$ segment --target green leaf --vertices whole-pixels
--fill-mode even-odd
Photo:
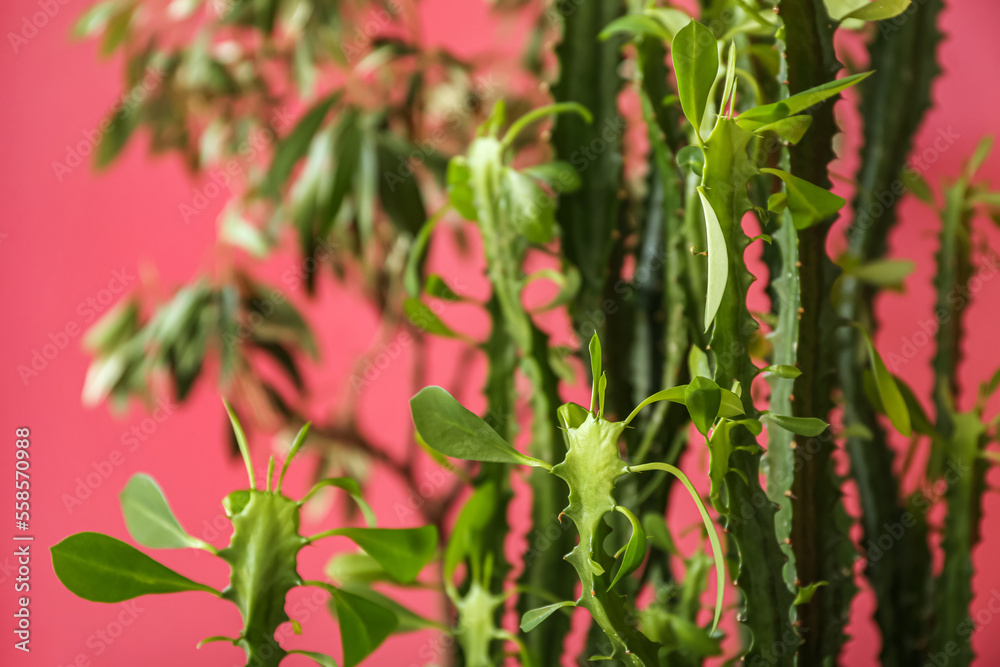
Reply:
[[[992,149],[994,138],[989,134],[981,139],[974,152],[965,167],[964,174],[967,179],[971,180],[975,175],[988,156]]]
[[[789,97],[779,102],[752,108],[744,112],[737,117],[737,123],[745,129],[753,131],[764,125],[769,124],[804,111],[852,86],[856,85],[874,72],[866,72],[848,76],[828,82]]]
[[[705,115],[708,99],[719,69],[719,60],[717,42],[711,31],[699,22],[693,20],[675,34],[671,46],[671,56],[677,83],[678,94],[684,114],[700,137],[700,129]]]
[[[700,177],[703,171],[705,161],[704,152],[701,147],[694,145],[689,145],[680,149],[677,154],[676,159],[678,166],[683,170],[689,170],[694,174]]]
[[[911,0],[874,0],[840,17],[839,21],[853,19],[867,21],[877,21],[895,17],[905,11],[911,5]]]
[[[427,218],[421,191],[413,168],[409,166],[411,145],[390,134],[379,134],[376,143],[376,165],[379,199],[384,210],[390,219],[398,229],[413,236],[417,235]]]
[[[569,403],[561,405],[557,410],[557,415],[562,428],[567,430],[577,428],[585,422],[590,413],[586,408],[574,403]]]
[[[74,24],[71,30],[72,37],[80,39],[92,36],[106,27],[111,16],[117,12],[121,4],[118,0],[107,0],[96,4],[83,12]]]
[[[482,533],[492,521],[497,503],[496,485],[492,482],[488,482],[476,488],[462,509],[451,532],[444,556],[444,578],[450,581],[459,566],[468,555],[474,561],[478,559]]]
[[[900,177],[906,189],[916,196],[920,200],[927,204],[935,206],[934,196],[927,182],[915,169],[909,168],[904,168]]]
[[[812,121],[812,116],[806,115],[799,115],[785,118],[763,125],[753,130],[757,134],[762,134],[768,132],[772,132],[794,145],[799,142],[811,125]]]
[[[641,472],[653,470],[659,470],[668,472],[680,480],[697,506],[711,544],[716,572],[716,582],[717,586],[715,610],[712,628],[710,634],[714,634],[721,616],[725,585],[725,561],[723,556],[720,542],[711,518],[704,503],[688,477],[680,469],[665,463],[650,463],[628,468],[632,472]]]
[[[889,372],[874,345],[867,331],[860,326],[855,324],[861,332],[866,343],[877,390],[886,413],[895,429],[904,436],[911,436],[911,425],[909,413],[906,403],[893,377]]]
[[[699,432],[703,435],[707,435],[719,413],[722,397],[720,387],[713,381],[704,377],[695,377],[687,387],[684,394],[684,401],[692,420]]]
[[[768,412],[766,412],[763,418],[786,430],[799,435],[810,437],[816,437],[823,433],[829,426],[826,422],[818,418],[786,416]]]
[[[637,35],[650,37],[665,42],[670,42],[672,37],[665,27],[658,21],[648,16],[637,14],[628,14],[613,21],[604,28],[598,36],[602,40],[606,40],[615,35],[624,33],[630,36]]]
[[[456,332],[441,321],[431,308],[416,297],[409,297],[404,300],[403,309],[405,315],[417,328],[431,334],[447,338],[464,339],[464,336]]]
[[[606,590],[610,591],[620,579],[638,569],[646,556],[647,540],[645,532],[641,524],[634,514],[626,508],[621,506],[616,506],[615,509],[626,516],[631,523],[632,531],[630,538],[624,549],[624,554],[616,574]]]
[[[333,587],[331,591],[335,604],[342,642],[345,667],[355,667],[380,646],[397,627],[398,621],[396,614],[376,603]]]
[[[170,569],[122,541],[100,533],[82,532],[70,536],[50,548],[56,575],[66,588],[81,598],[95,602],[113,603],[131,599],[142,595],[170,593],[188,591],[204,591],[219,596],[219,592],[209,586],[195,582]]]
[[[532,243],[543,244],[551,241],[555,226],[555,201],[534,179],[511,168],[507,167],[502,170],[505,193],[509,203],[510,219],[516,230]]]
[[[132,538],[141,545],[153,548],[204,548],[205,543],[188,535],[181,526],[171,510],[161,489],[150,476],[140,473],[132,476],[119,497],[126,525]]]
[[[628,424],[643,408],[653,403],[665,400],[685,405],[685,393],[688,385],[678,385],[678,386],[662,390],[652,395],[639,404],[626,419],[623,423]],[[745,414],[741,400],[734,392],[720,387],[721,401],[718,415],[726,419]]]
[[[833,216],[844,206],[845,200],[827,190],[782,170],[762,167],[761,172],[771,174],[778,177],[784,182],[788,199],[788,205],[791,212],[795,228],[800,230],[805,229],[824,221]]]
[[[469,183],[470,177],[470,171],[464,156],[456,156],[449,161],[447,171],[447,188],[450,204],[466,219],[470,221],[476,221],[478,217],[475,201],[474,191]]]
[[[316,652],[301,650],[289,650],[285,653],[290,654],[301,655],[309,658],[322,667],[337,667],[336,661],[328,655]]]
[[[564,601],[527,611],[523,616],[520,625],[521,631],[526,633],[532,630],[556,611],[563,608],[570,607],[575,607],[576,603],[572,601]]]
[[[523,173],[550,186],[557,193],[573,193],[582,186],[582,179],[579,173],[571,164],[561,161],[554,161],[523,169]]]
[[[728,50],[727,59],[725,81],[723,93],[720,104],[720,114],[724,112],[729,106],[730,110],[730,118],[734,110],[733,110],[730,104],[730,99],[735,93],[736,46],[735,40],[732,40]]]
[[[398,634],[406,633],[429,629],[447,632],[451,629],[441,623],[422,616],[403,606],[386,596],[363,584],[354,584],[341,587],[345,591],[372,602],[396,614],[398,624],[393,633]]]
[[[339,93],[329,96],[314,105],[299,121],[289,135],[279,142],[273,156],[263,187],[264,193],[277,199],[283,185],[289,178],[297,162],[306,154],[313,139],[334,103],[339,99]]]
[[[231,405],[225,399],[223,402],[231,423],[236,439],[238,447],[243,459],[248,474],[251,491],[256,489],[256,485],[254,473],[247,440],[239,419]]]
[[[803,587],[799,587],[793,605],[809,604],[819,587],[828,585],[828,582],[824,581],[818,581]]]
[[[398,582],[408,583],[414,580],[420,572],[433,559],[437,543],[437,529],[430,525],[417,528],[344,528],[331,531],[327,534],[347,537],[353,541],[375,560]]]
[[[376,518],[374,513],[370,506],[364,499],[359,485],[356,480],[348,477],[340,477],[336,478],[326,478],[316,483],[299,504],[303,504],[323,488],[331,487],[335,487],[345,491],[349,494],[358,506],[362,513],[368,526],[373,528],[376,523]]]
[[[225,642],[236,646],[239,639],[225,636],[211,636],[201,640],[197,643],[196,648],[200,648],[205,645],[210,643]]]
[[[413,421],[418,433],[429,446],[442,453],[455,458],[466,460],[519,464],[549,468],[547,463],[522,454],[509,445],[500,435],[483,420],[463,406],[442,387],[430,386],[423,389],[410,400]]]
[[[600,341],[596,331],[589,342],[589,352],[591,363],[592,391],[590,407],[590,411],[593,412],[599,408],[599,379],[602,375],[602,351]]]
[[[779,214],[786,210],[788,203],[788,197],[786,192],[780,191],[772,194],[768,197],[767,210],[772,213]]]
[[[915,270],[915,263],[911,260],[881,259],[861,265],[846,267],[845,273],[852,276],[865,283],[882,287],[888,287],[901,285],[905,278]]]
[[[711,204],[704,193],[704,186],[699,186],[698,191],[705,217],[707,249],[708,255],[708,272],[704,330],[708,331],[721,304],[728,278],[729,265],[727,244],[718,218]]]
[[[692,345],[688,355],[688,366],[690,377],[696,377],[700,376],[711,379],[713,377],[707,353],[696,345]]]
[[[796,367],[787,365],[772,365],[762,369],[762,372],[769,373],[779,378],[794,379],[802,375],[801,370]]]

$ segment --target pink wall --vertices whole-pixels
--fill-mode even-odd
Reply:
[[[14,429],[31,427],[34,555],[31,578],[33,640],[30,658],[12,649],[11,635],[5,633],[0,653],[4,665],[241,665],[239,651],[218,643],[196,651],[193,645],[204,636],[235,633],[239,621],[232,606],[197,593],[139,599],[135,605],[97,605],[74,598],[54,580],[46,548],[73,531],[98,530],[127,539],[116,495],[133,472],[150,472],[159,480],[184,526],[219,545],[226,541],[205,531],[222,514],[219,502],[226,492],[245,483],[244,473],[220,443],[226,428],[215,391],[204,385],[185,408],[170,406],[161,422],[144,422],[151,434],[134,448],[126,434],[149,417],[137,408],[122,416],[80,406],[80,391],[88,361],[78,338],[59,333],[84,328],[114,299],[157,273],[160,286],[168,287],[211,265],[219,198],[204,213],[186,225],[178,210],[202,184],[190,181],[175,158],[149,160],[144,141],[135,142],[111,172],[95,176],[84,163],[58,179],[51,164],[66,161],[66,150],[92,135],[119,92],[119,63],[99,63],[94,43],[68,44],[68,27],[87,3],[49,1],[59,12],[15,51],[9,41],[0,48],[5,102],[0,109],[4,156],[0,172],[5,206],[0,241],[4,313],[0,355],[4,407],[0,419],[0,479],[12,480]],[[929,169],[928,180],[954,175],[981,135],[995,130],[991,75],[1000,59],[1000,42],[993,33],[1000,16],[995,2],[952,2],[943,21],[949,37],[941,50],[946,72],[935,91],[938,102],[917,142],[918,150],[932,146],[939,130],[952,130],[959,138]],[[930,313],[933,296],[929,281],[936,221],[919,202],[906,201],[892,247],[894,254],[918,261],[906,294],[886,296],[879,305],[884,325],[878,343],[883,352],[901,351]],[[375,319],[346,290],[326,289],[310,312],[325,344],[324,368],[310,376],[326,410],[343,398],[333,390],[375,334]],[[1000,661],[1000,644],[987,603],[1000,593],[1000,572],[988,565],[1000,546],[1000,500],[992,492],[986,499],[986,531],[977,553],[976,612],[983,610],[984,631],[976,632],[975,643],[983,665]],[[379,443],[401,442],[409,429],[405,362],[392,365],[361,405],[363,419]],[[986,378],[1000,363],[995,331],[1000,279],[983,283],[969,317],[968,355],[961,377],[968,388]],[[479,3],[436,0],[426,15],[431,38],[475,51],[490,30]],[[433,661],[444,640],[427,633],[390,640],[369,662],[376,665],[418,665]],[[856,602],[846,663],[871,664],[876,660],[879,638],[869,619],[874,603],[867,589]],[[335,627],[324,611],[305,612],[309,594],[296,596],[305,635],[288,639],[285,645],[340,653]],[[202,553],[161,552],[156,556],[181,572],[219,587],[225,583],[226,567]],[[11,525],[0,529],[0,615],[9,629],[14,606]],[[37,0],[7,0],[0,9],[2,33],[18,33],[39,7]],[[917,343],[917,358],[898,369],[923,395],[930,387],[926,365],[933,347]],[[393,510],[402,499],[398,492],[382,492],[390,478],[376,472],[375,508],[385,525],[400,525]],[[60,348],[39,374],[23,382],[16,370],[52,341]],[[440,361],[430,381],[446,380],[454,366],[456,346],[436,342],[432,348]],[[318,573],[330,554],[346,546],[334,541],[306,553],[301,571]],[[1000,157],[993,156],[984,167],[994,183],[1000,182]],[[462,270],[473,289],[482,290],[481,278],[469,266]],[[92,487],[78,490],[83,502],[66,507],[83,480],[98,480]],[[306,465],[291,480],[292,491],[304,490]],[[308,521],[312,528],[337,519],[332,515]],[[433,614],[429,597],[412,600]],[[1000,239],[990,230],[991,247],[1000,247]],[[268,443],[255,448],[260,460]]]

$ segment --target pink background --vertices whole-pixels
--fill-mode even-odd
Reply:
[[[116,496],[133,472],[151,472],[164,488],[180,521],[194,534],[223,545],[225,536],[213,538],[209,526],[221,516],[220,498],[246,482],[242,466],[227,454],[222,438],[227,427],[213,385],[202,383],[190,403],[171,412],[133,452],[122,438],[148,416],[137,407],[117,417],[104,407],[84,409],[79,398],[88,359],[75,336],[37,377],[22,381],[16,370],[68,325],[88,325],[87,299],[107,300],[117,270],[127,277],[129,290],[141,284],[166,290],[214,264],[215,216],[226,197],[212,201],[208,210],[185,225],[178,210],[204,184],[190,180],[176,158],[149,159],[145,138],[133,142],[111,172],[95,175],[86,163],[58,180],[51,165],[97,127],[120,93],[120,62],[100,63],[94,43],[68,43],[68,28],[87,3],[77,0],[60,6],[55,17],[15,53],[7,39],[0,49],[5,102],[0,108],[4,155],[0,173],[5,205],[0,234],[3,322],[0,332],[0,373],[3,403],[0,419],[0,501],[12,502],[14,429],[31,427],[34,555],[31,578],[32,652],[28,656],[12,649],[12,635],[4,629],[0,655],[4,665],[242,665],[240,651],[219,643],[195,651],[196,641],[209,635],[237,633],[238,617],[233,606],[198,593],[140,598],[133,607],[87,603],[66,592],[53,576],[46,548],[74,531],[99,530],[128,540]],[[938,105],[926,121],[916,147],[931,147],[939,129],[951,128],[960,138],[924,174],[932,184],[956,174],[981,135],[995,130],[995,97],[989,76],[1000,61],[1000,42],[995,35],[1000,9],[994,2],[950,2],[943,21],[949,37],[940,49],[946,73],[934,89]],[[349,289],[327,283],[309,313],[324,347],[323,368],[308,375],[320,409],[328,412],[344,399],[343,381],[377,332],[375,316]],[[883,325],[878,342],[883,354],[900,353],[930,314],[933,295],[929,280],[937,218],[911,197],[903,205],[891,252],[918,262],[906,294],[885,296],[879,305]],[[363,424],[376,441],[397,452],[409,431],[405,358],[386,370],[360,402]],[[428,38],[470,53],[483,49],[486,34],[497,47],[511,36],[493,32],[483,3],[438,0],[421,4]],[[1000,280],[984,282],[968,317],[967,358],[961,373],[964,386],[971,389],[1000,365],[995,326]],[[1000,590],[1000,570],[988,567],[1000,544],[1000,502],[988,493],[983,543],[977,548],[976,613]],[[323,609],[308,612],[311,590],[289,599],[305,634],[283,640],[286,646],[339,653],[336,628]],[[420,665],[437,660],[448,640],[430,632],[391,639],[367,664]],[[874,600],[865,585],[856,602],[845,664],[874,664],[880,640],[870,618]],[[156,558],[194,578],[222,588],[226,566],[203,553],[162,551]],[[0,527],[0,616],[8,629],[14,607],[10,522]],[[387,473],[375,472],[372,500],[384,526],[404,525],[394,510],[405,500]],[[916,358],[897,369],[925,397],[931,380],[926,365],[934,349],[918,342]],[[1000,640],[985,611],[974,641],[981,665],[1000,661]],[[21,31],[23,18],[40,10],[36,0],[9,0],[0,7],[2,33]],[[455,370],[458,345],[434,341],[431,382],[446,382]],[[305,552],[300,571],[316,577],[331,553],[348,546],[334,540]],[[100,468],[110,472],[71,513],[62,500],[76,491],[79,481]],[[475,265],[450,269],[480,296],[487,292]],[[837,172],[852,174],[857,139],[847,140]],[[305,491],[308,464],[293,472],[287,488],[296,495]],[[307,532],[339,520],[336,512],[307,519]],[[483,368],[478,363],[466,399],[475,405]],[[1000,157],[992,156],[981,173],[998,183]],[[430,614],[438,613],[428,595],[407,598]],[[259,466],[272,443],[260,440],[254,450]],[[858,124],[844,104],[839,112],[850,128]],[[445,319],[464,327],[465,314],[456,310]],[[286,265],[277,260],[268,271],[274,280]],[[978,218],[974,226],[984,234],[991,223]],[[1000,247],[996,232],[988,230],[992,248]],[[690,523],[692,516],[684,510],[674,520]],[[481,319],[466,329],[481,334]],[[289,658],[288,664],[312,664],[302,658]],[[697,465],[702,456],[691,456],[686,466]]]

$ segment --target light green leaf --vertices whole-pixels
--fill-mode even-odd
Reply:
[[[452,457],[467,460],[520,464],[550,468],[547,463],[520,453],[503,440],[486,422],[463,406],[441,387],[431,386],[423,389],[410,400],[411,412],[416,429],[425,442],[435,450]]]
[[[696,377],[700,376],[711,379],[713,377],[707,353],[696,345],[692,345],[688,355],[688,366],[690,377]]]
[[[586,409],[579,405],[574,403],[569,403],[561,405],[557,410],[557,415],[562,428],[567,429],[572,429],[577,428],[585,422],[590,413]]]
[[[781,179],[785,184],[789,208],[791,212],[795,228],[802,230],[824,221],[835,215],[846,203],[844,199],[822,188],[782,170],[762,167],[761,172],[771,174]]]
[[[894,428],[903,435],[908,437],[911,433],[911,425],[909,413],[906,403],[893,377],[889,372],[874,345],[867,331],[858,325],[854,325],[861,331],[868,349],[871,364],[877,390],[883,406]]]
[[[915,270],[915,264],[912,260],[882,259],[864,264],[845,268],[845,273],[852,276],[865,283],[882,287],[888,287],[901,285],[905,278]]]
[[[430,307],[416,297],[407,297],[403,304],[403,311],[407,318],[418,328],[428,333],[446,338],[465,339],[463,335],[456,332],[443,322],[439,318]]]
[[[615,509],[627,517],[632,527],[632,531],[629,541],[623,549],[624,554],[616,574],[606,590],[610,591],[621,578],[630,574],[640,567],[646,555],[647,541],[645,532],[641,524],[634,514],[626,508],[621,506],[616,506]]]
[[[766,412],[762,418],[767,420],[782,428],[795,434],[810,437],[814,437],[818,436],[826,430],[829,425],[821,419],[809,417],[799,417],[779,415],[774,413]]]
[[[556,194],[570,193],[574,192],[582,186],[582,180],[580,174],[571,164],[561,161],[554,161],[523,169],[523,173],[550,186]]]
[[[662,390],[652,395],[639,404],[626,419],[623,423],[628,424],[643,408],[653,403],[665,400],[685,405],[685,395],[688,385],[678,385],[678,386]],[[720,387],[721,401],[718,415],[726,419],[745,414],[741,399],[734,392]]]
[[[225,399],[223,402],[231,423],[240,453],[241,453],[249,478],[250,490],[256,490],[256,484],[251,457],[250,456],[248,443],[239,419],[231,405]]]
[[[732,41],[728,50],[725,81],[723,94],[720,104],[720,115],[726,110],[729,105],[730,97],[735,95],[735,79],[736,57],[736,47],[735,40]],[[730,107],[730,118],[734,110]]]
[[[980,140],[972,156],[969,160],[965,167],[964,174],[967,179],[971,180],[976,174],[981,166],[985,161],[992,149],[994,139],[992,135],[987,135]]]
[[[331,592],[334,600],[341,637],[344,657],[344,667],[355,667],[379,647],[397,627],[398,621],[396,614],[380,605],[345,591],[331,587]]]
[[[677,154],[676,160],[679,167],[683,170],[689,170],[694,174],[698,176],[702,176],[705,159],[704,152],[701,147],[694,145],[689,145],[680,149]]]
[[[200,648],[205,645],[211,643],[224,642],[232,644],[235,646],[239,640],[235,638],[224,636],[211,636],[201,640],[197,643],[196,648]]]
[[[322,667],[337,667],[336,661],[331,657],[325,654],[311,651],[299,650],[288,650],[287,653],[290,654],[301,655],[309,658]]]
[[[932,206],[935,205],[934,196],[927,182],[915,169],[909,168],[905,168],[902,172],[900,177],[906,189],[923,202]]]
[[[615,35],[624,33],[630,36],[648,36],[664,42],[671,42],[671,35],[660,22],[648,16],[636,14],[629,14],[616,19],[606,26],[598,36],[600,40],[606,40]]]
[[[331,108],[340,97],[338,92],[322,100],[312,107],[299,121],[290,133],[278,143],[262,188],[266,195],[277,198],[283,186],[289,178],[297,162],[306,154],[313,139]]]
[[[555,226],[555,200],[532,178],[509,167],[502,170],[503,185],[509,206],[510,219],[515,229],[532,243],[543,244],[551,241]]]
[[[592,392],[590,410],[592,412],[599,408],[599,379],[602,374],[602,351],[600,341],[596,331],[589,342],[589,353],[591,362]]]
[[[433,558],[437,543],[437,529],[429,525],[416,528],[345,528],[328,531],[328,535],[337,535],[349,538],[380,564],[397,582],[408,583],[414,580],[420,572]]]
[[[376,524],[376,518],[374,513],[369,504],[364,499],[359,485],[356,480],[348,477],[340,477],[336,478],[326,478],[316,483],[312,488],[299,503],[303,504],[321,490],[328,487],[334,487],[346,491],[358,506],[362,513],[368,526],[373,528]]]
[[[708,331],[721,304],[728,278],[729,265],[727,244],[718,218],[711,204],[704,193],[704,186],[699,186],[698,191],[701,201],[705,219],[708,260],[708,272],[704,330]]]
[[[852,19],[867,21],[877,21],[895,17],[905,11],[911,5],[911,0],[874,0],[846,14],[837,20],[841,21]]]
[[[802,373],[801,370],[796,367],[787,365],[772,365],[762,369],[762,372],[771,374],[779,378],[792,379],[799,377]]]
[[[475,197],[474,192],[469,182],[470,178],[470,170],[465,158],[461,156],[456,156],[449,161],[447,169],[447,189],[450,203],[466,220],[475,221],[479,218],[475,203]]]
[[[715,37],[709,29],[697,21],[693,20],[675,34],[671,46],[671,56],[677,83],[677,89],[683,112],[700,138],[700,130],[706,111],[708,99],[719,69],[718,47]]]
[[[772,132],[794,145],[799,142],[811,125],[812,120],[812,116],[806,115],[798,115],[781,119],[761,126],[753,130],[756,134],[763,134],[767,132]]]
[[[715,420],[718,415],[722,399],[720,387],[713,381],[704,377],[694,377],[686,389],[684,396],[684,401],[692,420],[699,432],[703,435],[707,435]]]
[[[130,534],[136,542],[146,547],[171,549],[192,547],[197,548],[206,547],[205,543],[187,534],[173,514],[161,489],[150,476],[140,473],[132,476],[119,497],[125,521]]]
[[[793,603],[795,605],[808,604],[812,599],[819,587],[828,585],[828,582],[824,581],[818,581],[803,587],[799,587],[797,591],[796,597]]]
[[[521,632],[529,632],[550,616],[557,610],[568,607],[575,607],[576,603],[572,601],[564,601],[527,611],[523,616],[520,625]]]
[[[497,500],[496,484],[488,482],[476,488],[462,509],[451,532],[444,556],[444,577],[450,581],[458,567],[468,555],[475,561],[480,557],[479,551],[482,534],[492,520],[496,508]]]
[[[188,591],[204,591],[219,596],[219,592],[209,586],[195,582],[166,567],[133,547],[115,538],[95,532],[82,532],[70,536],[50,548],[55,573],[64,586],[76,595],[89,601],[112,603],[131,599],[142,595],[170,593]]]

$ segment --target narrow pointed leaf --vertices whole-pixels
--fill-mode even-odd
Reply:
[[[808,437],[815,437],[824,432],[829,425],[824,421],[819,418],[786,416],[772,413],[766,413],[767,420],[772,422],[776,425],[790,432]]]
[[[792,379],[799,377],[802,373],[801,370],[796,367],[787,365],[773,365],[763,368],[762,372],[769,373],[779,378]]]
[[[595,331],[589,343],[589,351],[591,363],[592,379],[592,394],[591,398],[590,411],[593,412],[599,407],[598,399],[599,389],[599,379],[602,374],[602,353],[600,341]]]
[[[910,6],[912,0],[874,0],[846,14],[839,19],[841,21],[852,19],[867,21],[879,21],[898,16]]]
[[[626,546],[617,571],[607,590],[611,590],[620,579],[632,573],[640,567],[646,555],[647,539],[644,529],[639,521],[632,512],[621,506],[617,506],[615,509],[626,516],[631,523],[632,531],[630,538]]]
[[[728,278],[729,265],[727,244],[718,218],[711,204],[703,192],[703,186],[699,186],[698,191],[701,200],[705,218],[708,259],[708,273],[704,331],[709,329],[721,304]]]
[[[301,655],[309,658],[322,667],[338,667],[336,661],[331,657],[325,654],[311,651],[299,650],[288,650],[287,653],[292,654]]]
[[[886,367],[867,331],[859,326],[864,338],[869,352],[870,360],[877,390],[886,414],[895,429],[904,436],[909,436],[911,432],[911,425],[909,413],[906,403],[893,377]]]

